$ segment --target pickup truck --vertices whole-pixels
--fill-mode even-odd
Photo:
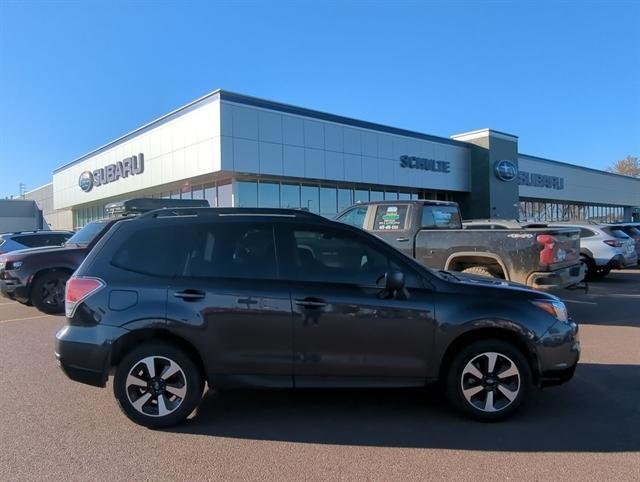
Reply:
[[[496,229],[489,222],[463,228],[458,205],[452,202],[424,200],[407,201],[381,201],[357,204],[346,209],[335,218],[339,221],[353,225],[375,234],[399,250],[413,257],[426,266],[437,269],[498,278],[523,284],[536,289],[565,288],[576,284],[584,280],[586,267],[580,260],[580,242],[578,229],[554,228],[520,225],[516,222],[512,227]]]

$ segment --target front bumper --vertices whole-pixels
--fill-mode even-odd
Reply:
[[[129,332],[122,328],[103,325],[87,326],[89,327],[66,325],[56,333],[55,348],[55,355],[62,370],[70,379],[82,383],[100,387],[104,387],[109,376],[112,344],[116,340]]]
[[[557,385],[566,382],[572,378],[581,355],[581,348],[578,325],[572,321],[568,323],[557,321],[541,338],[537,346],[540,380],[540,384],[543,386]]]
[[[526,284],[532,288],[542,290],[558,288],[565,288],[579,283],[585,278],[586,272],[586,267],[583,263],[580,263],[570,266],[553,271],[541,272],[533,272],[528,278]]]
[[[11,272],[2,269],[0,272],[0,293],[3,297],[19,301],[23,303],[27,302],[29,299],[29,291],[27,286],[19,277],[13,276]]]

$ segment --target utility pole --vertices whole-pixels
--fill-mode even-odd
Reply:
[[[23,200],[25,197],[26,189],[26,185],[23,183],[19,183],[19,190],[20,196]]]

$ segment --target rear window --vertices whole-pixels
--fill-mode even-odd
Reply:
[[[108,221],[96,221],[89,223],[72,236],[67,241],[68,244],[74,244],[82,246],[86,246],[90,244],[99,234],[108,223]]]
[[[153,276],[173,276],[179,272],[187,259],[191,236],[185,236],[183,231],[173,226],[156,226],[154,227],[138,229],[127,238],[116,251],[111,262],[114,266],[126,270]]]
[[[381,205],[377,207],[377,209],[374,224],[374,230],[380,231],[393,230],[404,230],[405,228],[408,205]]]
[[[422,227],[432,229],[459,229],[461,226],[461,221],[458,209],[454,206],[427,206],[429,205],[423,207],[422,222]]]
[[[623,228],[615,227],[611,228],[607,227],[608,228],[602,228],[603,231],[608,234],[619,239],[627,239],[631,238],[621,229]]]

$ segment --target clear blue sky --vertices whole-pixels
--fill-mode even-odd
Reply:
[[[0,197],[17,194],[19,181],[31,189],[51,180],[51,170],[163,114],[219,87],[224,89],[441,136],[487,127],[519,135],[521,152],[599,168],[630,154],[640,156],[640,1],[569,2],[293,2],[289,3],[209,2],[37,2],[0,0]]]

